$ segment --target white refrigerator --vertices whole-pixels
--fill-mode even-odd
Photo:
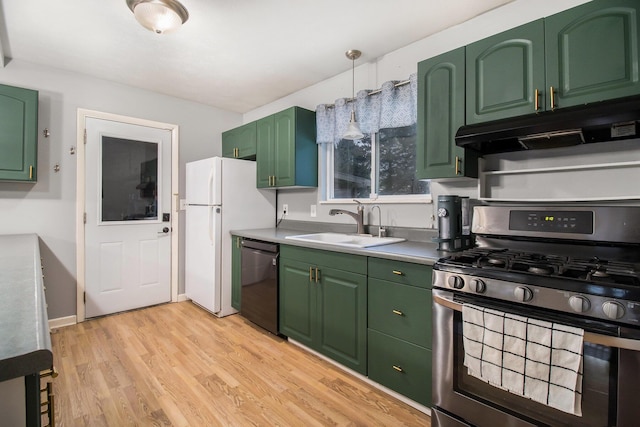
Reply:
[[[235,229],[266,228],[275,226],[275,192],[271,190],[257,190],[256,185],[256,162],[227,158],[215,157],[186,163],[186,210],[185,295],[200,306],[220,317],[238,312],[231,307],[231,262],[232,242],[230,231]]]

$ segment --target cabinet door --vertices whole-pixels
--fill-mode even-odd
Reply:
[[[465,62],[464,47],[418,63],[418,112],[417,135],[417,178],[424,179],[449,178],[463,176],[477,177],[477,156],[471,152],[467,153],[455,144],[455,135],[460,126],[464,125],[465,103]]]
[[[31,90],[4,85],[0,85],[0,180],[25,181],[35,182],[37,178],[37,135],[38,113],[38,92]]]
[[[507,31],[466,46],[466,123],[470,124],[535,113],[537,104],[540,110],[545,104],[544,100],[545,86],[545,58],[544,21],[541,19]],[[540,95],[536,102],[536,89]]]
[[[309,263],[288,259],[281,256],[279,268],[279,332],[314,349],[314,337],[317,333],[316,312],[316,283],[311,281],[312,276]]]
[[[640,3],[636,0],[597,0],[545,18],[546,46],[547,86],[556,88],[555,107],[565,107],[609,99],[640,94],[639,70],[640,46]]]
[[[275,169],[275,153],[274,130],[274,116],[269,116],[257,121],[256,126],[256,135],[257,187],[264,188],[271,187]]]
[[[236,143],[237,151],[237,157],[241,159],[255,159],[256,155],[256,144],[257,138],[256,134],[257,130],[256,122],[251,122],[242,126],[237,129]]]
[[[241,310],[241,274],[242,270],[241,261],[241,238],[237,236],[232,236],[232,279],[231,302],[231,306],[235,309],[239,311]]]
[[[369,277],[368,288],[368,327],[426,348],[431,348],[431,323],[432,307],[431,290],[398,284]]]
[[[318,346],[320,351],[338,362],[366,376],[367,359],[366,355],[367,311],[367,285],[366,276],[322,266],[318,266],[318,273],[318,322],[320,329]]]
[[[229,130],[222,133],[222,156],[229,158],[236,158],[237,139],[239,128],[235,128],[230,130]]]
[[[274,115],[274,133],[275,155],[275,168],[274,172],[275,178],[275,185],[279,187],[295,185],[295,173],[296,125],[295,108],[290,108]]]

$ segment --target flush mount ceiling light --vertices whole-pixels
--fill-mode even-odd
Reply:
[[[355,50],[348,50],[345,54],[348,59],[352,60],[352,109],[351,116],[348,128],[346,132],[343,136],[343,139],[352,140],[360,140],[364,138],[364,135],[360,129],[359,125],[356,119],[355,110],[355,106],[356,102],[355,97],[355,60],[361,56],[361,51],[353,49]]]
[[[127,4],[133,13],[137,21],[144,27],[158,34],[168,33],[174,31],[187,21],[189,16],[187,9],[182,4],[175,0],[127,0]]]

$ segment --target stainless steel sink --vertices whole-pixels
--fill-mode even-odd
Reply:
[[[405,238],[385,237],[379,237],[367,235],[347,234],[327,232],[322,233],[317,233],[298,235],[286,236],[287,239],[338,246],[364,248],[385,245],[405,241]]]

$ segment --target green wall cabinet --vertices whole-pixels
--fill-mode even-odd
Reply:
[[[256,122],[251,122],[241,126],[222,133],[222,156],[226,157],[253,160],[256,158]]]
[[[241,237],[237,236],[232,236],[232,269],[231,306],[235,309],[239,311],[241,310],[241,275],[242,271],[241,258]]]
[[[466,123],[470,124],[533,113],[537,110],[544,109],[545,79],[545,58],[544,21],[541,19],[473,43],[466,47]]]
[[[367,280],[366,276],[367,266],[366,257],[283,245],[280,248],[279,284],[279,332],[327,356],[349,368],[366,375],[367,363]]]
[[[317,153],[315,119],[315,112],[298,107],[292,107],[257,121],[257,148],[256,152],[257,168],[257,188],[306,187],[317,187]]]
[[[37,182],[37,137],[38,115],[38,91],[4,85],[0,85],[0,180]]]
[[[431,289],[432,269],[428,266],[382,259],[368,258],[368,372],[369,378],[404,395],[425,406],[431,406],[431,316],[432,304]]]
[[[557,92],[554,96],[555,107],[566,107],[604,100],[640,94],[640,3],[636,0],[596,0],[545,18],[546,72],[547,88],[557,88]],[[547,97],[547,109],[551,101]]]
[[[459,127],[465,124],[465,47],[452,51],[418,63],[418,89],[417,158],[416,173],[418,179],[433,179],[463,177],[477,177],[477,155],[470,151],[466,152],[455,144],[455,135]]]
[[[640,94],[639,68],[640,64],[640,3],[636,0],[597,0],[521,26],[471,44],[466,47],[466,123],[471,124],[500,119]]]

